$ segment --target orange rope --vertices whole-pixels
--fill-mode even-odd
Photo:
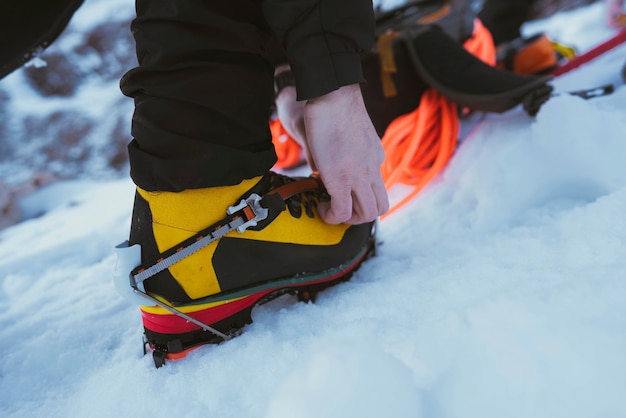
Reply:
[[[418,107],[413,112],[396,118],[388,127],[382,139],[382,143],[387,156],[380,169],[388,191],[398,183],[412,186],[412,190],[403,198],[392,206],[383,219],[401,207],[413,198],[438,174],[443,171],[455,151],[459,133],[459,119],[456,105],[430,87],[423,94]],[[495,65],[495,49],[491,35],[479,20],[475,20],[473,36],[463,45],[467,50],[490,65]]]
[[[400,201],[392,206],[385,216],[389,215],[409,201],[416,195],[442,170],[453,155],[458,134],[458,119],[456,105],[442,97],[435,89],[428,89],[422,96],[419,109],[394,120],[385,133],[382,140],[383,146],[386,151],[386,158],[381,168],[387,191],[394,185],[400,183],[413,186],[413,190]]]

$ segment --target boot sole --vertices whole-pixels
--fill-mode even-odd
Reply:
[[[318,292],[348,280],[364,261],[373,256],[375,252],[375,244],[373,238],[357,256],[343,265],[320,273],[294,276],[260,284],[250,288],[213,295],[195,302],[175,307],[180,311],[229,336],[237,336],[246,325],[252,323],[251,313],[253,308],[288,293],[297,295],[300,301],[313,301]],[[146,340],[143,352],[152,351],[156,367],[162,366],[166,360],[177,360],[183,358],[190,352],[203,345],[222,343],[224,339],[189,322],[185,319],[169,313],[157,313],[159,308],[142,306],[141,311]]]

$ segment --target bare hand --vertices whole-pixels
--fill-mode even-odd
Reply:
[[[297,94],[295,86],[287,86],[281,90],[275,101],[278,115],[282,125],[290,136],[304,149],[306,149],[306,137],[304,119],[304,113],[305,101],[296,101]]]
[[[352,84],[306,102],[304,109],[305,140],[309,161],[314,170],[319,171],[321,179],[331,197],[330,202],[322,202],[318,207],[320,215],[325,222],[333,224],[343,223],[358,224],[372,221],[387,211],[389,207],[388,199],[380,171],[380,167],[384,158],[384,151],[364,105],[359,85]]]

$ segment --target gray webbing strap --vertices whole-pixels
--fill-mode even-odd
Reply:
[[[171,249],[165,253],[172,253],[160,258],[148,267],[142,268],[136,271],[131,272],[130,277],[130,285],[135,289],[146,280],[164,270],[221,238],[235,229],[241,233],[251,226],[255,226],[258,222],[267,218],[269,211],[260,205],[261,197],[257,194],[252,194],[246,200],[242,199],[240,203],[235,206],[230,206],[227,210],[227,218],[214,225],[223,224],[208,232],[203,231],[192,238],[191,242],[186,245],[180,245],[176,246],[174,251]]]

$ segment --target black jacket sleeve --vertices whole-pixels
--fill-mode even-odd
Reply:
[[[264,5],[265,18],[279,38],[287,54],[288,60],[295,78],[299,101],[321,96],[346,85],[364,81],[361,65],[361,56],[372,47],[374,40],[374,14],[371,0],[265,0]]]

